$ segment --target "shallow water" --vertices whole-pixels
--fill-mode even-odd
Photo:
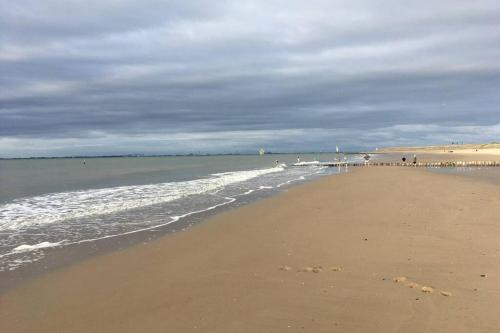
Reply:
[[[53,159],[45,160],[0,160],[0,270],[12,270],[43,258],[44,249],[80,244],[156,228],[175,223],[184,217],[233,203],[246,196],[278,190],[292,183],[303,181],[324,175],[337,173],[338,169],[311,165],[304,167],[290,167],[296,160],[296,155],[267,155],[263,156],[218,156],[131,158]],[[300,156],[303,161],[321,160],[330,161],[338,156],[330,154]],[[354,155],[349,157],[352,161],[361,157]]]

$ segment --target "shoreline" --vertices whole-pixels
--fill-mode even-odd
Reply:
[[[496,286],[499,256],[497,236],[500,231],[500,223],[494,209],[500,197],[498,186],[432,173],[421,169],[370,167],[356,169],[350,173],[325,177],[294,187],[278,195],[218,214],[184,233],[178,233],[87,260],[70,267],[48,273],[2,295],[0,306],[0,320],[8,332],[48,331],[95,332],[180,331],[184,332],[209,331],[225,332],[246,331],[384,332],[391,331],[421,332],[426,330],[463,332],[500,330],[496,310],[500,305],[500,292]],[[432,293],[420,291],[424,287],[432,288]],[[402,276],[399,283],[392,280]]]
[[[62,270],[75,266],[94,257],[108,254],[126,249],[142,243],[146,243],[160,238],[167,237],[175,233],[188,231],[197,225],[205,222],[212,217],[227,211],[275,196],[296,186],[316,180],[324,175],[318,176],[314,174],[312,178],[300,179],[294,179],[279,188],[266,188],[254,191],[249,194],[237,197],[234,201],[201,211],[191,213],[172,223],[157,226],[124,234],[120,234],[90,241],[47,248],[42,249],[44,255],[41,259],[12,270],[0,271],[0,296],[4,293],[51,272]]]

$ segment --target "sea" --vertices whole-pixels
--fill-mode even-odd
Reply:
[[[338,160],[359,161],[363,158],[356,154],[300,154],[301,166],[293,166],[299,157],[295,154],[193,156],[79,158],[23,159],[0,160],[0,271],[13,271],[42,260],[49,249],[63,249],[80,244],[91,243],[141,232],[156,230],[168,225],[174,225],[195,215],[245,202],[274,194],[296,184],[320,177],[347,171],[343,168],[331,168],[322,166],[314,161],[325,162]]]

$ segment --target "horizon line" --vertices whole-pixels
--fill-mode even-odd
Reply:
[[[83,158],[106,158],[145,157],[173,157],[206,156],[230,156],[232,155],[236,156],[240,155],[257,156],[263,156],[258,153],[241,152],[243,153],[183,153],[161,154],[145,154],[141,153],[101,155],[73,155],[51,156],[41,156],[19,157],[0,157],[0,160],[39,159],[67,159],[76,158],[74,159]],[[299,152],[267,152],[263,155],[283,155],[306,154],[335,154],[338,152],[332,151],[303,151]],[[361,151],[341,151],[337,153],[348,154],[355,154],[364,153]]]

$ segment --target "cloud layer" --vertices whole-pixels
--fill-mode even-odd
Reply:
[[[283,151],[330,150],[337,144],[353,150],[389,145],[439,143],[451,141],[492,141],[500,138],[500,3],[496,1],[334,1],[195,1],[34,1],[0,2],[0,156],[61,155],[73,154],[215,152],[252,151],[261,146]]]

